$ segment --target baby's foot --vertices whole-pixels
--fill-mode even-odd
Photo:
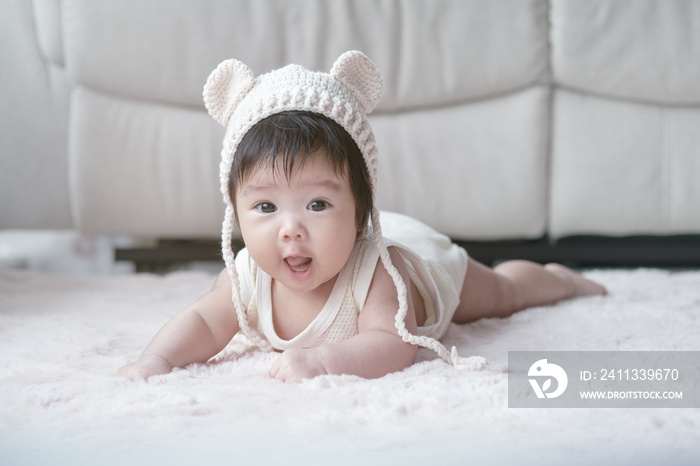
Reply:
[[[607,291],[605,287],[593,281],[587,279],[577,272],[565,266],[555,263],[545,264],[544,268],[560,277],[569,283],[571,287],[572,293],[571,297],[589,296],[596,295],[607,295]]]

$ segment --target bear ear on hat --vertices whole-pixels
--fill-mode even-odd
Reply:
[[[219,64],[209,76],[203,90],[203,97],[205,105],[209,113],[217,122],[226,127],[237,105],[255,84],[255,76],[248,66],[236,59],[228,59]]]
[[[330,75],[345,86],[357,100],[365,113],[371,112],[380,100],[382,91],[383,83],[382,78],[375,64],[364,54],[358,51],[348,51],[341,55],[335,62],[330,71]]]

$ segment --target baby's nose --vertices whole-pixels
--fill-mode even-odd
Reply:
[[[281,239],[286,240],[302,240],[306,238],[307,234],[306,229],[303,223],[299,217],[295,215],[289,215],[284,218],[282,225],[280,229],[280,235]]]

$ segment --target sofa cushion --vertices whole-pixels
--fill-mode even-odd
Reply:
[[[700,2],[680,0],[650,0],[628,1],[602,0],[552,0],[551,12],[552,44],[552,67],[556,81],[563,86],[607,96],[664,104],[689,104],[700,105],[700,35],[697,30],[700,16]]]
[[[457,239],[494,239],[537,238],[545,234],[547,195],[547,169],[549,90],[544,85],[496,99],[450,107],[372,117],[371,122],[376,131],[379,153],[379,208],[410,214]]]
[[[542,85],[548,80],[547,4],[541,0],[487,2],[472,0],[356,0],[350,1],[286,0],[200,0],[195,6],[188,0],[115,1],[63,0],[65,61],[76,86],[72,103],[70,158],[73,208],[77,224],[83,231],[165,237],[218,236],[222,218],[218,179],[218,161],[222,132],[204,110],[201,94],[205,79],[221,60],[234,57],[246,62],[258,74],[291,62],[327,72],[336,57],[348,49],[361,49],[377,64],[385,80],[385,94],[372,116],[380,154],[380,207],[411,214],[458,238],[518,238],[544,235],[546,212],[546,144],[548,92]],[[496,173],[504,183],[495,184],[487,180]]]
[[[700,229],[700,216],[698,210],[700,203],[700,159],[697,154],[700,143],[700,110],[691,108],[649,105],[596,98],[592,96],[559,90],[556,94],[554,106],[551,183],[550,234],[554,237],[578,234],[624,235],[697,233]]]
[[[74,207],[76,226],[85,233],[128,234],[145,237],[210,237],[220,230],[224,206],[217,184],[223,128],[215,124],[206,113],[193,109],[120,99],[79,88],[73,94],[71,102],[70,155],[71,202]]]
[[[0,18],[0,103],[0,228],[48,228],[59,229],[73,227],[68,194],[67,138],[69,83],[65,71],[60,65],[60,26],[56,1],[7,0],[3,3]]]
[[[341,1],[313,0],[198,0],[195,5],[189,0],[121,0],[117,1],[63,0],[65,54],[71,75],[77,84],[103,92],[136,99],[153,100],[202,108],[201,89],[209,73],[224,59],[236,58],[247,64],[257,74],[291,63],[298,63],[308,68],[325,71],[342,52],[352,49],[362,50],[377,64],[385,79],[385,93],[378,109],[407,109],[486,97],[540,82],[548,73],[547,4],[541,0],[512,0],[493,2],[470,0],[363,0]]]

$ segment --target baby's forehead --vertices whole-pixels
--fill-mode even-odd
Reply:
[[[260,157],[250,168],[246,176],[239,180],[237,188],[241,189],[245,186],[249,187],[253,185],[273,187],[282,183],[288,185],[293,182],[318,183],[324,184],[339,183],[348,183],[347,168],[347,162],[338,167],[324,149],[319,149],[311,153],[291,158],[280,154],[276,157]]]
[[[280,153],[275,156],[269,155],[262,155],[255,160],[247,170],[248,174],[242,182],[250,181],[256,178],[290,179],[294,177],[319,173],[331,172],[339,178],[346,178],[348,165],[346,161],[340,161],[332,156],[322,147],[306,153]]]

